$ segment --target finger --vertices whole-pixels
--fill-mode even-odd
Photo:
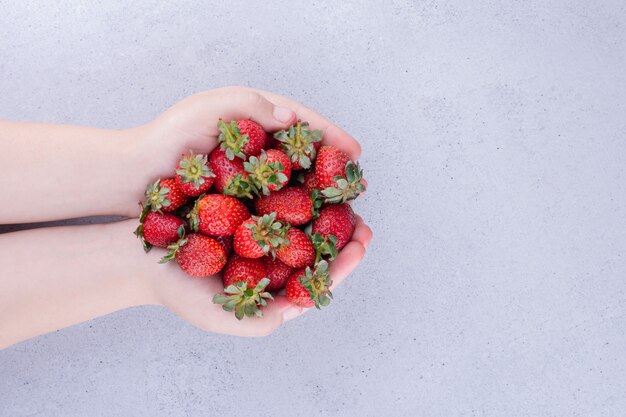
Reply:
[[[240,87],[227,87],[207,92],[207,97],[210,97],[213,106],[219,109],[219,114],[221,118],[228,121],[235,119],[250,119],[262,125],[265,130],[272,132],[284,129],[296,122],[296,114],[293,109],[288,108],[282,105],[278,105],[269,100],[263,95],[251,89]]]
[[[329,145],[334,146],[342,150],[354,161],[358,160],[361,154],[361,147],[359,143],[346,132],[336,126],[331,124],[324,133],[322,141],[322,145]]]
[[[245,317],[241,320],[237,319],[233,312],[228,312],[223,309],[221,305],[214,304],[209,298],[204,301],[204,312],[205,321],[202,327],[207,331],[246,337],[260,337],[269,335],[273,332],[285,321],[284,316],[284,312],[292,307],[284,296],[274,296],[274,300],[268,300],[267,306],[261,308],[262,317]]]
[[[356,218],[356,224],[354,232],[351,240],[356,241],[362,244],[366,250],[373,236],[373,233],[370,227],[365,224],[361,216],[357,215]]]
[[[295,111],[299,119],[309,122],[312,129],[318,129],[323,131],[323,137],[322,144],[335,146],[348,154],[352,160],[356,160],[360,157],[361,151],[360,144],[350,135],[316,112],[297,102],[282,96],[266,91],[255,89],[255,91],[277,105],[291,109]]]
[[[277,296],[275,296],[275,299],[279,299],[281,303],[286,303],[285,307],[282,311],[283,317],[283,321],[286,322],[294,319],[298,317],[311,309],[312,308],[304,308],[296,305],[289,302],[285,296],[285,287],[279,291]]]
[[[265,336],[273,332],[284,323],[299,317],[313,308],[303,308],[289,302],[285,296],[277,295],[274,300],[269,302],[267,307],[263,308],[263,317],[258,318],[254,317],[249,321],[250,325],[246,325],[247,334],[253,336]]]
[[[333,283],[330,290],[334,290],[346,277],[350,275],[360,262],[365,254],[365,248],[359,241],[351,241],[343,248],[335,260],[331,262],[329,272]]]
[[[303,308],[291,303],[290,307],[283,312],[283,318],[284,322],[287,322],[297,318],[312,309],[313,308]]]

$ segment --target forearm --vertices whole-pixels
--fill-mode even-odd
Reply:
[[[136,137],[139,129],[111,130],[72,126],[24,123],[0,121],[0,177],[2,181],[3,204],[0,204],[0,223],[13,223],[51,220],[94,215],[132,215],[136,213],[143,186],[137,181],[133,181],[133,171],[136,167]]]
[[[0,329],[0,349],[31,337],[49,332],[129,307],[143,304],[156,303],[150,280],[156,278],[150,275],[156,264],[155,256],[146,256],[132,233],[136,221],[131,220],[111,224],[86,226],[72,226],[32,230],[0,235]]]

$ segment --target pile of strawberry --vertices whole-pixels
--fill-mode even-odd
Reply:
[[[148,186],[139,225],[135,232],[148,252],[153,246],[168,248],[168,254],[162,258],[161,263],[175,260],[184,272],[195,277],[207,277],[221,272],[225,293],[215,295],[213,302],[223,305],[225,311],[234,311],[237,319],[263,315],[260,308],[273,299],[272,294],[284,289],[288,301],[303,307],[327,306],[331,298],[328,264],[350,240],[355,227],[355,216],[348,202],[364,191],[361,168],[337,147],[320,145],[322,131],[310,129],[308,123],[300,121],[289,129],[269,134],[256,122],[249,120],[234,120],[229,123],[218,122],[220,146],[207,155],[190,152],[182,157],[172,178],[158,180]]]

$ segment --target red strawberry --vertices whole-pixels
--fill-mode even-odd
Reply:
[[[182,157],[178,165],[176,172],[175,180],[179,190],[189,196],[198,196],[208,191],[213,184],[215,175],[210,168],[206,155],[199,154],[195,155],[191,150],[190,153]]]
[[[230,256],[233,250],[233,236],[214,236],[216,237],[212,237],[221,244],[225,251],[227,257]]]
[[[336,236],[337,241],[334,248],[341,250],[350,240],[355,228],[356,222],[356,217],[350,205],[345,204],[330,205],[322,209],[318,218],[313,221],[312,228],[312,233],[322,235],[325,239],[332,235]]]
[[[306,273],[305,269],[301,269],[292,273],[288,279],[286,285],[286,296],[289,302],[304,308],[309,308],[314,306],[314,303],[310,295],[309,291],[304,288],[299,280],[304,278]]]
[[[251,120],[243,119],[238,121],[233,120],[228,124],[221,120],[218,123],[218,127],[221,133],[218,138],[220,144],[220,148],[224,150],[228,159],[233,160],[236,156],[244,160],[248,157],[258,155],[265,146],[267,137],[266,133],[261,125]]]
[[[183,221],[173,214],[153,212],[148,212],[134,233],[143,241],[145,251],[149,250],[152,246],[165,247],[179,239],[179,230],[183,225]]]
[[[297,271],[291,274],[286,285],[286,297],[292,303],[306,308],[315,306],[317,308],[327,306],[332,298],[332,294],[329,288],[332,284],[328,272],[328,265],[325,261],[321,261],[314,270],[309,267]]]
[[[175,211],[184,204],[190,198],[179,190],[174,179],[170,178],[171,179],[159,180],[152,184],[149,184],[146,190],[146,200],[144,204],[144,210],[171,212]]]
[[[302,174],[304,175],[298,179],[303,183],[300,187],[302,189],[310,196],[312,204],[312,210],[313,220],[319,216],[319,212],[324,202],[324,197],[320,195],[320,191],[318,187],[317,182],[316,176],[314,171],[309,171]]]
[[[333,146],[322,146],[319,151],[315,167],[316,177],[319,188],[327,203],[342,203],[356,198],[361,192],[365,191],[365,186],[361,183],[362,175],[362,171],[357,163],[352,162],[347,154]]]
[[[255,208],[259,214],[269,214],[275,211],[277,220],[284,221],[292,225],[302,225],[311,220],[313,214],[312,211],[313,206],[311,198],[306,192],[299,187],[286,187],[267,196],[261,196],[255,203]]]
[[[289,266],[295,268],[303,268],[314,263],[316,256],[315,250],[309,237],[305,233],[298,229],[294,228],[289,228],[285,237],[289,241],[288,245],[283,244],[276,252],[276,256],[284,263]]]
[[[302,183],[301,188],[310,195],[313,190],[319,190],[319,187],[318,187],[316,175],[314,171],[304,172],[302,179]]]
[[[277,258],[275,259],[270,256],[267,256],[262,259],[264,260],[267,274],[267,277],[270,281],[266,288],[269,291],[277,291],[282,289],[285,285],[289,277],[294,270],[294,269],[286,265],[281,261]]]
[[[263,261],[256,259],[242,258],[237,255],[233,255],[226,266],[223,276],[224,290],[225,294],[216,294],[213,298],[213,302],[217,304],[222,304],[224,310],[230,312],[234,311],[236,318],[240,320],[245,316],[252,317],[254,316],[261,317],[262,313],[259,307],[267,306],[267,300],[273,299],[272,295],[268,292],[264,291],[270,280],[265,276],[265,267]]]
[[[226,265],[223,274],[223,283],[225,288],[240,281],[245,281],[248,285],[249,288],[254,288],[266,275],[265,263],[259,259],[253,259],[241,257],[236,254],[233,254]]]
[[[282,130],[274,134],[274,138],[279,142],[277,147],[285,152],[290,159],[293,165],[292,170],[298,170],[310,168],[311,164],[315,159],[317,151],[319,148],[322,135],[322,130],[316,130],[310,131],[308,122],[302,122],[298,121],[296,125],[290,127],[287,131]]]
[[[253,258],[259,258],[270,253],[274,256],[277,248],[283,244],[288,243],[285,238],[286,229],[280,221],[276,221],[276,213],[259,217],[254,216],[243,222],[238,228],[234,237],[234,248],[236,253],[242,257]]]
[[[322,146],[319,152],[318,159],[316,165],[316,175],[318,186],[322,189],[336,185],[334,177],[339,176],[344,176],[346,164],[350,161],[350,157],[344,152],[333,146]]]
[[[281,151],[274,149],[270,149],[266,151],[262,151],[259,157],[251,156],[247,162],[244,162],[244,168],[249,173],[249,177],[254,186],[264,194],[269,195],[271,191],[275,191],[280,189],[287,184],[291,176],[291,162],[287,156]]]
[[[182,270],[189,275],[197,277],[206,277],[217,273],[223,268],[226,263],[227,259],[224,249],[215,239],[196,233],[180,238],[176,243],[169,246],[170,252],[161,260],[161,264],[167,262],[175,258]]]
[[[208,194],[196,201],[196,204],[189,216],[191,229],[212,236],[226,236],[233,235],[241,223],[250,217],[250,213],[243,203],[236,198],[219,194]]]
[[[244,162],[239,158],[232,160],[228,159],[224,150],[217,148],[210,154],[210,164],[215,174],[215,187],[218,192],[224,194],[242,198],[245,197],[252,198],[252,193],[256,192],[249,180],[248,174],[244,168]]]

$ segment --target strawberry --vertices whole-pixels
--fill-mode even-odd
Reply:
[[[144,204],[144,211],[150,210],[154,211],[173,212],[183,205],[190,198],[179,190],[174,179],[170,178],[171,179],[159,180],[152,184],[149,184],[146,190],[146,200]]]
[[[192,150],[188,154],[183,156],[179,162],[176,172],[175,180],[179,190],[189,196],[198,196],[208,191],[213,184],[215,175],[212,171],[205,155],[199,154],[194,154]]]
[[[252,155],[247,162],[244,162],[244,168],[249,174],[250,180],[257,189],[262,191],[264,195],[269,195],[271,191],[275,191],[280,189],[290,181],[292,165],[288,157],[281,151],[275,149],[263,150],[258,158]]]
[[[319,190],[316,175],[314,171],[309,171],[304,173],[301,177],[297,177],[301,180],[301,188],[309,194],[314,190]]]
[[[311,131],[307,122],[302,122],[298,121],[296,125],[291,127],[287,130],[282,130],[274,134],[274,138],[279,142],[279,148],[285,152],[290,159],[293,165],[292,170],[298,170],[310,168],[312,163],[315,159],[317,151],[319,148],[322,135],[322,130],[315,130]]]
[[[250,288],[255,287],[260,281],[262,279],[266,277],[266,271],[264,262],[259,259],[254,259],[246,258],[233,254],[224,268],[222,280],[225,288],[240,281],[246,282]]]
[[[233,236],[214,236],[216,237],[212,237],[221,244],[225,251],[226,255],[226,256],[230,256],[233,250]]]
[[[330,205],[322,209],[318,218],[313,221],[312,226],[312,234],[319,234],[325,238],[329,238],[329,236],[336,236],[336,241],[335,248],[340,251],[350,240],[355,228],[356,222],[356,218],[350,204]]]
[[[134,233],[141,239],[146,252],[150,250],[152,246],[162,247],[166,247],[173,242],[177,241],[179,237],[179,228],[184,228],[182,220],[176,216],[168,213],[148,212],[142,220]]]
[[[312,219],[316,219],[319,215],[319,211],[324,203],[324,198],[321,194],[319,189],[317,185],[317,181],[316,176],[314,171],[306,171],[300,173],[297,178],[297,181],[302,185],[298,186],[307,193],[310,197],[312,204]]]
[[[309,267],[297,271],[291,274],[287,281],[286,288],[286,298],[292,303],[306,308],[315,306],[317,308],[328,306],[332,298],[332,294],[329,288],[332,284],[331,280],[328,273],[328,265],[326,261],[321,261],[313,270]]]
[[[299,187],[286,187],[267,196],[262,196],[255,201],[255,208],[259,214],[269,214],[275,211],[277,219],[288,223],[295,226],[304,224],[311,220],[313,214],[312,211],[313,205],[310,196],[303,190]]]
[[[169,252],[166,256],[161,259],[160,263],[165,263],[175,259],[183,271],[189,275],[197,277],[206,277],[217,273],[223,268],[226,263],[227,259],[224,249],[215,239],[197,233],[193,233],[186,236],[182,236],[176,243],[168,246]]]
[[[267,277],[270,281],[266,288],[269,291],[277,291],[282,289],[285,285],[289,277],[294,270],[294,269],[286,265],[281,261],[279,259],[275,259],[270,256],[263,257],[265,264]]]
[[[252,193],[256,193],[256,190],[250,182],[248,174],[245,170],[243,161],[240,159],[229,160],[226,155],[225,151],[217,147],[210,155],[210,164],[215,174],[215,187],[218,192],[224,194],[242,198],[245,197],[252,198]]]
[[[217,304],[222,304],[225,311],[235,311],[236,318],[240,320],[245,316],[251,317],[256,316],[262,316],[262,312],[258,308],[266,305],[266,299],[273,299],[270,293],[263,291],[270,281],[266,276],[265,266],[264,262],[259,259],[254,259],[244,258],[234,254],[228,262],[224,270],[223,277],[224,290],[225,294],[216,294],[212,301]]]
[[[300,279],[304,278],[306,274],[305,269],[301,269],[292,273],[289,277],[286,284],[285,293],[288,301],[301,307],[308,308],[313,307],[314,303],[308,290],[301,284]]]
[[[228,236],[233,235],[241,223],[250,217],[249,211],[242,202],[233,197],[219,194],[209,194],[198,199],[192,211],[189,215],[189,219],[190,227],[195,231],[199,231],[207,235],[214,236]]]
[[[265,146],[267,135],[262,126],[251,120],[244,119],[240,120],[233,120],[228,124],[221,120],[218,123],[218,127],[221,133],[218,138],[220,144],[220,148],[225,151],[226,156],[229,160],[233,160],[236,156],[244,160],[248,157],[258,155]]]
[[[365,186],[361,183],[362,175],[362,171],[357,163],[351,161],[348,155],[334,146],[322,146],[319,151],[315,167],[316,177],[319,188],[327,203],[342,203],[356,198],[361,192],[365,191]]]
[[[303,268],[314,263],[316,256],[315,250],[309,236],[297,228],[289,228],[285,236],[289,243],[288,245],[282,244],[276,252],[276,256],[284,263],[289,266],[295,268]]]
[[[318,186],[321,189],[337,185],[334,179],[337,176],[343,176],[345,172],[346,163],[350,162],[350,157],[344,152],[333,146],[322,146],[319,152],[318,158],[315,169]]]
[[[286,229],[283,223],[276,220],[276,213],[270,213],[261,217],[253,216],[249,219],[243,222],[238,228],[234,237],[234,249],[237,254],[243,257],[252,258],[259,258],[270,253],[275,257],[275,251],[280,245],[288,243],[285,237]]]

